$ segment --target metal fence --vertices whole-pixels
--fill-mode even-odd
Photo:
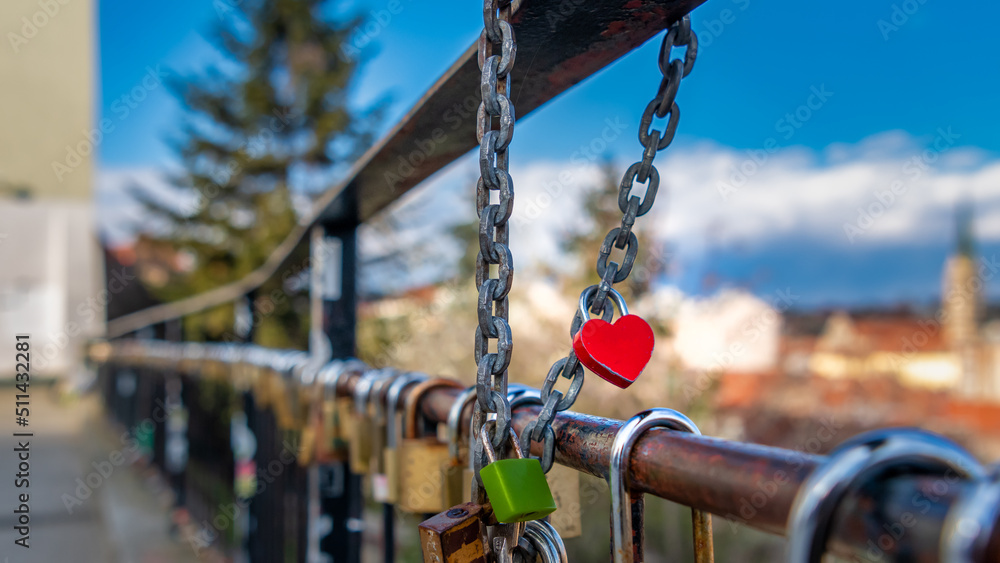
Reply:
[[[387,384],[373,389],[371,376],[375,371],[351,358],[355,355],[356,227],[425,179],[475,146],[475,119],[460,120],[448,134],[429,137],[452,107],[478,101],[479,72],[474,45],[440,78],[396,127],[355,165],[344,181],[330,189],[263,267],[245,279],[195,297],[129,314],[108,322],[109,341],[91,345],[88,356],[96,366],[109,412],[142,442],[154,464],[170,479],[177,500],[198,524],[195,546],[229,545],[239,558],[255,562],[331,560],[350,563],[360,561],[365,477],[358,450],[377,456],[384,436],[375,431],[361,442],[351,426],[372,416],[362,405],[374,404],[383,420],[404,403],[410,390],[404,387],[394,406],[385,406],[391,394]],[[827,457],[664,430],[644,432],[624,460],[630,490],[668,499],[769,533],[789,536],[789,561],[815,560],[825,550],[859,561],[1000,561],[997,477],[951,443],[928,434],[904,430],[870,434],[849,443]],[[523,52],[533,53],[533,64],[520,66],[511,74],[521,117],[640,45],[701,3],[696,0],[594,0],[587,2],[515,1],[512,22]],[[290,268],[291,252],[308,234],[313,248],[313,331],[329,340],[311,353],[263,349],[248,343],[211,344],[184,342],[180,322],[186,316],[252,296],[262,283]],[[616,437],[625,422],[563,410],[554,417],[556,464],[609,480]],[[462,391],[457,385],[431,388],[413,403],[428,424],[446,423]],[[394,511],[387,507],[381,528],[385,562],[394,560]],[[542,408],[529,400],[513,408],[513,428],[520,433]],[[641,493],[633,496],[634,553],[642,560]],[[416,151],[423,151],[394,182],[383,178]],[[461,411],[460,437],[467,440],[469,413]],[[319,251],[332,243],[342,251],[332,256]],[[532,441],[532,453],[540,454],[541,444]]]

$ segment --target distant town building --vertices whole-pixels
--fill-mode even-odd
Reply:
[[[959,384],[962,372],[957,358],[945,343],[940,325],[933,319],[923,319],[908,315],[883,315],[854,318],[842,311],[831,315],[817,341],[809,363],[809,370],[818,375],[831,378],[861,378],[875,375],[897,377],[902,383],[914,386],[944,389],[954,388]]]
[[[981,357],[983,353],[979,332],[982,280],[977,271],[977,265],[975,261],[971,217],[966,209],[957,213],[957,252],[946,261],[942,282],[942,300],[940,317],[943,323],[945,339],[960,365],[963,376],[957,390],[971,398],[984,391],[981,368],[985,367]]]
[[[782,314],[774,306],[744,290],[728,289],[709,298],[684,300],[677,309],[673,325],[673,346],[682,365],[688,369],[733,372],[764,372],[774,370],[777,365],[778,354],[782,323]]]
[[[986,280],[975,257],[970,213],[962,209],[957,215],[958,236],[955,253],[946,260],[943,272],[940,310],[935,317],[921,317],[911,314],[850,315],[844,312],[835,313],[828,318],[809,358],[808,371],[829,378],[864,378],[874,376],[890,376],[909,386],[953,391],[970,399],[1000,401],[1000,325],[995,322],[982,326],[982,289]]]

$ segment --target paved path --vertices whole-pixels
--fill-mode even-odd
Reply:
[[[97,398],[92,396],[81,399],[60,400],[53,388],[31,386],[30,439],[30,550],[13,543],[20,535],[14,530],[17,495],[25,490],[15,488],[18,440],[11,433],[22,430],[14,426],[14,390],[9,387],[0,388],[0,563],[169,563],[198,561],[191,548],[170,538],[168,514],[156,481],[140,468],[126,463],[116,467],[109,462],[117,460],[116,452],[128,454],[129,450],[101,413]],[[67,498],[87,496],[87,489],[80,485],[88,480],[96,486],[88,497],[72,503],[72,512],[66,506]],[[97,469],[103,469],[108,478],[101,477]]]

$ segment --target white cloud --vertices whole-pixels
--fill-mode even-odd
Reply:
[[[712,248],[765,248],[776,243],[801,242],[803,256],[808,256],[810,245],[821,244],[853,253],[884,245],[918,245],[950,239],[954,234],[953,213],[956,202],[967,201],[976,205],[978,237],[985,242],[1000,241],[1000,161],[977,148],[953,148],[939,142],[944,152],[925,152],[937,136],[918,139],[894,130],[851,144],[836,144],[821,152],[793,146],[771,154],[734,149],[706,142],[687,147],[671,147],[656,160],[662,178],[655,207],[636,222],[672,245],[674,263],[686,272],[711,271]],[[584,190],[601,182],[601,170],[597,164],[514,157],[511,172],[514,180],[515,204],[511,222],[511,245],[518,273],[539,265],[562,268],[570,265],[558,249],[569,233],[584,226],[580,214]],[[474,220],[471,198],[478,169],[474,153],[430,180],[392,208],[399,214],[424,205],[435,212],[406,219],[416,225],[410,240],[420,245],[420,237],[433,237],[433,224]],[[859,209],[880,215],[850,240],[845,233],[845,225],[858,225]],[[746,174],[745,183],[735,185],[741,166]],[[631,163],[622,161],[615,167],[620,173]],[[732,185],[728,199],[719,193]],[[634,191],[641,196],[645,187],[637,186]],[[597,248],[586,261],[596,260]]]
[[[820,152],[793,146],[770,154],[733,149],[706,142],[687,147],[671,147],[656,160],[662,181],[653,211],[637,221],[668,241],[689,266],[706,259],[712,246],[765,247],[776,242],[802,241],[804,254],[814,242],[859,252],[870,246],[906,243],[916,245],[950,239],[954,231],[953,212],[956,202],[969,201],[977,212],[977,237],[986,242],[1000,241],[1000,160],[978,149],[945,147],[943,152],[926,152],[936,138],[916,139],[900,132],[887,132],[850,145],[837,143]],[[545,160],[515,155],[512,172],[515,189],[515,206],[511,221],[512,248],[517,272],[538,264],[562,268],[569,265],[558,249],[567,234],[582,227],[580,210],[585,189],[602,181],[598,164]],[[472,200],[478,168],[474,153],[446,169],[392,207],[409,227],[402,238],[410,244],[433,246],[441,227],[475,219]],[[137,207],[125,198],[122,188],[130,179],[154,186],[163,182],[149,169],[102,171],[98,196],[100,222],[106,232],[119,237],[123,221],[141,221]],[[424,269],[450,267],[458,249],[439,244],[441,256],[420,256]],[[845,235],[844,225],[855,224],[867,213],[880,215],[851,240]],[[384,250],[379,242],[363,234],[362,247],[373,254]],[[719,191],[733,186],[726,199]],[[425,284],[434,272],[423,271]],[[629,162],[620,162],[617,170],[622,171]],[[641,195],[645,187],[637,186],[634,191]]]
[[[137,186],[167,193],[167,186],[162,177],[162,172],[154,168],[105,168],[98,171],[95,191],[96,207],[96,220],[99,231],[104,239],[112,246],[128,243],[134,238],[136,228],[144,223],[144,211],[141,205],[133,199],[129,193],[130,187]]]

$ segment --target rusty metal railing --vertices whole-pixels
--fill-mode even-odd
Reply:
[[[711,513],[772,534],[785,535],[794,499],[810,474],[827,462],[827,458],[795,451],[654,429],[637,441],[629,466],[630,483],[636,492],[650,494]],[[853,490],[840,501],[826,538],[829,551],[852,560],[913,561],[948,561],[944,554],[952,538],[944,536],[956,527],[954,508],[975,491],[976,482],[901,472]],[[92,361],[105,366],[179,373],[197,379],[220,379],[258,396],[259,404],[271,410],[280,430],[301,433],[305,421],[301,416],[313,400],[336,397],[352,397],[360,374],[338,380],[335,389],[325,389],[314,380],[318,366],[308,369],[309,356],[299,352],[269,350],[250,345],[175,343],[159,341],[125,341],[95,345],[90,351]],[[622,421],[568,411],[559,413],[553,425],[557,445],[556,462],[602,479],[607,479],[612,445]],[[460,389],[441,387],[422,395],[419,407],[428,420],[444,423]],[[978,533],[991,535],[976,538],[978,553],[968,561],[1000,562],[1000,526],[979,529]],[[537,416],[540,406],[517,407],[513,420],[517,432]],[[463,433],[469,428],[467,412]]]

